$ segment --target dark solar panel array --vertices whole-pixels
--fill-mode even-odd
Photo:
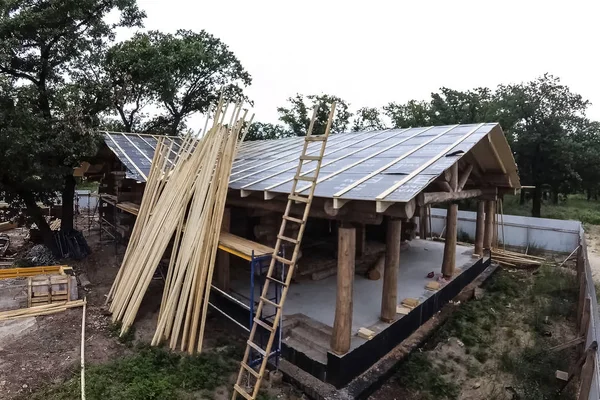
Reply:
[[[315,195],[321,197],[354,200],[405,202],[413,198],[438,176],[491,131],[498,124],[488,123],[372,131],[331,135],[328,141]],[[276,140],[244,142],[234,163],[229,185],[231,189],[239,189],[246,192],[260,191],[289,194],[303,144],[303,137],[294,137]],[[157,138],[147,135],[108,133],[104,135],[106,142],[128,169],[128,176],[143,182],[148,174]],[[307,154],[317,155],[321,145],[314,142],[309,145]],[[303,174],[311,175],[315,162],[306,162],[302,170]],[[300,182],[300,188],[308,188],[308,184]]]

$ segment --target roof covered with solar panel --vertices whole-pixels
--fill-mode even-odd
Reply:
[[[381,130],[334,134],[329,137],[315,192],[315,197],[330,200],[334,209],[339,209],[349,202],[368,202],[376,204],[374,211],[383,212],[395,203],[408,203],[427,193],[455,193],[447,196],[429,197],[431,199],[460,199],[499,189],[514,192],[520,185],[514,158],[499,123],[485,123]],[[264,202],[290,192],[304,140],[301,136],[283,139],[243,142],[233,166],[229,186],[230,196],[261,198]],[[128,177],[141,181],[146,179],[156,143],[156,136],[124,133],[104,133],[105,142],[127,168]],[[311,175],[316,164],[310,161],[303,164],[302,175]],[[309,143],[308,154],[319,152],[320,142]],[[308,191],[310,184],[306,182],[299,192]],[[179,138],[172,138],[173,146],[178,146]]]

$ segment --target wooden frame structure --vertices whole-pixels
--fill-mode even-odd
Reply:
[[[338,244],[336,309],[330,351],[341,356],[349,351],[352,337],[353,284],[356,256],[364,252],[365,225],[386,226],[386,245],[380,319],[390,324],[397,320],[398,290],[397,279],[402,266],[400,247],[402,229],[416,216],[421,239],[428,238],[431,226],[429,209],[433,203],[447,205],[444,254],[439,273],[448,283],[455,277],[458,201],[469,199],[477,202],[477,224],[474,256],[480,257],[499,240],[497,232],[496,203],[505,194],[514,193],[520,186],[514,158],[499,124],[473,124],[438,127],[412,128],[332,135],[323,159],[309,217],[338,222]],[[300,204],[287,201],[294,179],[305,180],[318,168],[316,161],[320,148],[309,145],[305,153],[306,168],[299,174],[294,173],[295,165],[290,160],[297,159],[304,138],[289,138],[280,140],[243,143],[233,166],[226,203],[226,207],[288,215],[292,218],[300,218],[306,209]],[[220,287],[228,287],[227,263],[219,256],[217,276]],[[311,185],[298,185],[297,192],[306,194]],[[123,159],[126,164],[135,158]]]

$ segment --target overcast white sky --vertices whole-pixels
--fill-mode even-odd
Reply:
[[[498,84],[530,80],[546,72],[559,76],[563,82],[592,102],[589,117],[600,120],[600,58],[598,54],[600,1],[458,1],[454,0],[430,1],[329,1],[325,0],[279,1],[218,0],[210,2],[195,0],[137,0],[147,14],[145,28],[173,32],[179,29],[206,30],[228,44],[254,79],[247,93],[255,102],[254,112],[258,121],[277,122],[276,108],[297,92],[308,94],[324,93],[337,95],[350,103],[352,111],[364,106],[382,106],[391,101],[403,102],[412,99],[428,99],[431,92],[443,86],[464,90],[479,86],[494,87]],[[195,118],[191,126],[198,128]]]

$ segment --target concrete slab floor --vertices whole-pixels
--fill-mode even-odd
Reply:
[[[443,255],[444,242],[439,242],[416,239],[409,242],[409,248],[402,251],[400,257],[400,269],[398,281],[398,302],[409,297],[418,299],[422,302],[434,293],[425,289],[425,285],[440,275]],[[333,326],[335,313],[337,277],[335,275],[319,281],[307,281],[292,284],[289,290],[286,302],[284,306],[284,316],[300,313],[329,326]],[[354,336],[360,327],[366,327],[378,333],[390,325],[380,321],[381,299],[383,283],[382,279],[376,281],[370,280],[359,275],[355,275],[353,299],[352,344],[351,349],[358,347],[364,340]],[[472,257],[473,247],[457,245],[456,258],[456,276],[470,267],[477,261]],[[249,280],[237,280],[231,282],[231,286],[234,291],[245,296],[249,296]],[[255,287],[255,299],[259,299],[260,289]],[[429,272],[435,272],[435,278],[431,279],[426,277]],[[265,311],[270,314],[269,310]]]

